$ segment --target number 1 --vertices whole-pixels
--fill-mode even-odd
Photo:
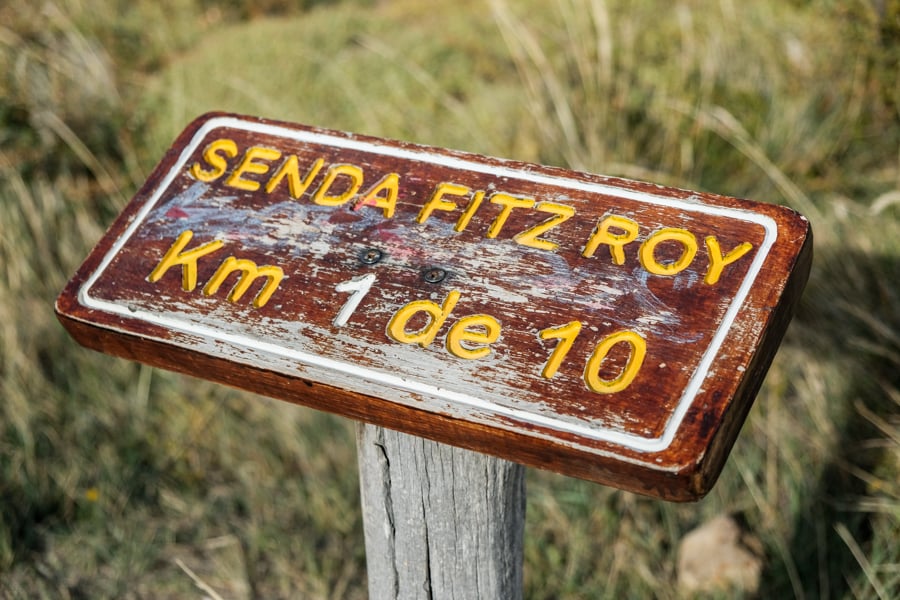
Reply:
[[[539,335],[542,340],[553,339],[560,339],[560,341],[554,349],[543,369],[542,376],[548,379],[552,378],[558,370],[563,360],[571,348],[581,330],[582,324],[576,320],[561,326],[548,328],[540,331]]]
[[[357,308],[376,280],[376,276],[372,273],[337,284],[335,290],[339,292],[351,292],[350,296],[338,313],[333,322],[336,327],[344,327],[348,322],[350,317]]]

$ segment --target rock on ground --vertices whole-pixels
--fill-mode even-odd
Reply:
[[[678,584],[681,591],[687,594],[729,590],[741,590],[751,595],[758,590],[763,564],[761,543],[757,537],[743,530],[735,518],[722,514],[688,533],[680,543],[678,553]]]

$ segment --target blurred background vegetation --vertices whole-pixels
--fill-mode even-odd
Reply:
[[[6,0],[0,7],[0,598],[199,598],[204,584],[226,597],[365,598],[365,569],[352,422],[92,353],[73,344],[53,317],[53,298],[183,127],[204,110],[223,109],[792,205],[811,219],[816,237],[816,257],[808,291],[716,488],[699,504],[674,505],[543,472],[529,471],[525,577],[527,598],[676,597],[675,548],[685,532],[718,513],[735,513],[761,541],[764,564],[760,598],[900,598],[900,3],[896,0],[625,1],[617,0],[382,2],[150,0]]]

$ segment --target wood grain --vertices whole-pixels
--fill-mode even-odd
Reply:
[[[57,314],[75,338],[88,347],[507,459],[674,500],[697,499],[709,490],[719,473],[791,317],[806,280],[813,252],[809,222],[791,210],[772,205],[236,115],[208,114],[189,125],[75,275],[57,300]]]
[[[525,500],[524,468],[518,464],[375,426],[358,424],[357,438],[363,513],[365,528],[369,596],[374,599],[436,598],[467,600],[471,598],[513,599],[522,597]]]

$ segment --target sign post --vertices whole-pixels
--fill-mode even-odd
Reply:
[[[228,114],[209,114],[190,125],[59,296],[58,317],[78,341],[95,349],[333,412],[361,421],[509,460],[672,500],[696,500],[709,490],[720,471],[788,323],[808,275],[813,245],[808,222],[793,211],[777,206],[433,148]],[[361,461],[366,471],[381,458],[367,455],[385,434],[362,430]],[[502,484],[516,490],[518,474]]]
[[[525,503],[524,468],[519,464],[380,427],[361,423],[356,426],[370,598],[415,598],[458,599],[485,598],[510,599],[521,598]]]

